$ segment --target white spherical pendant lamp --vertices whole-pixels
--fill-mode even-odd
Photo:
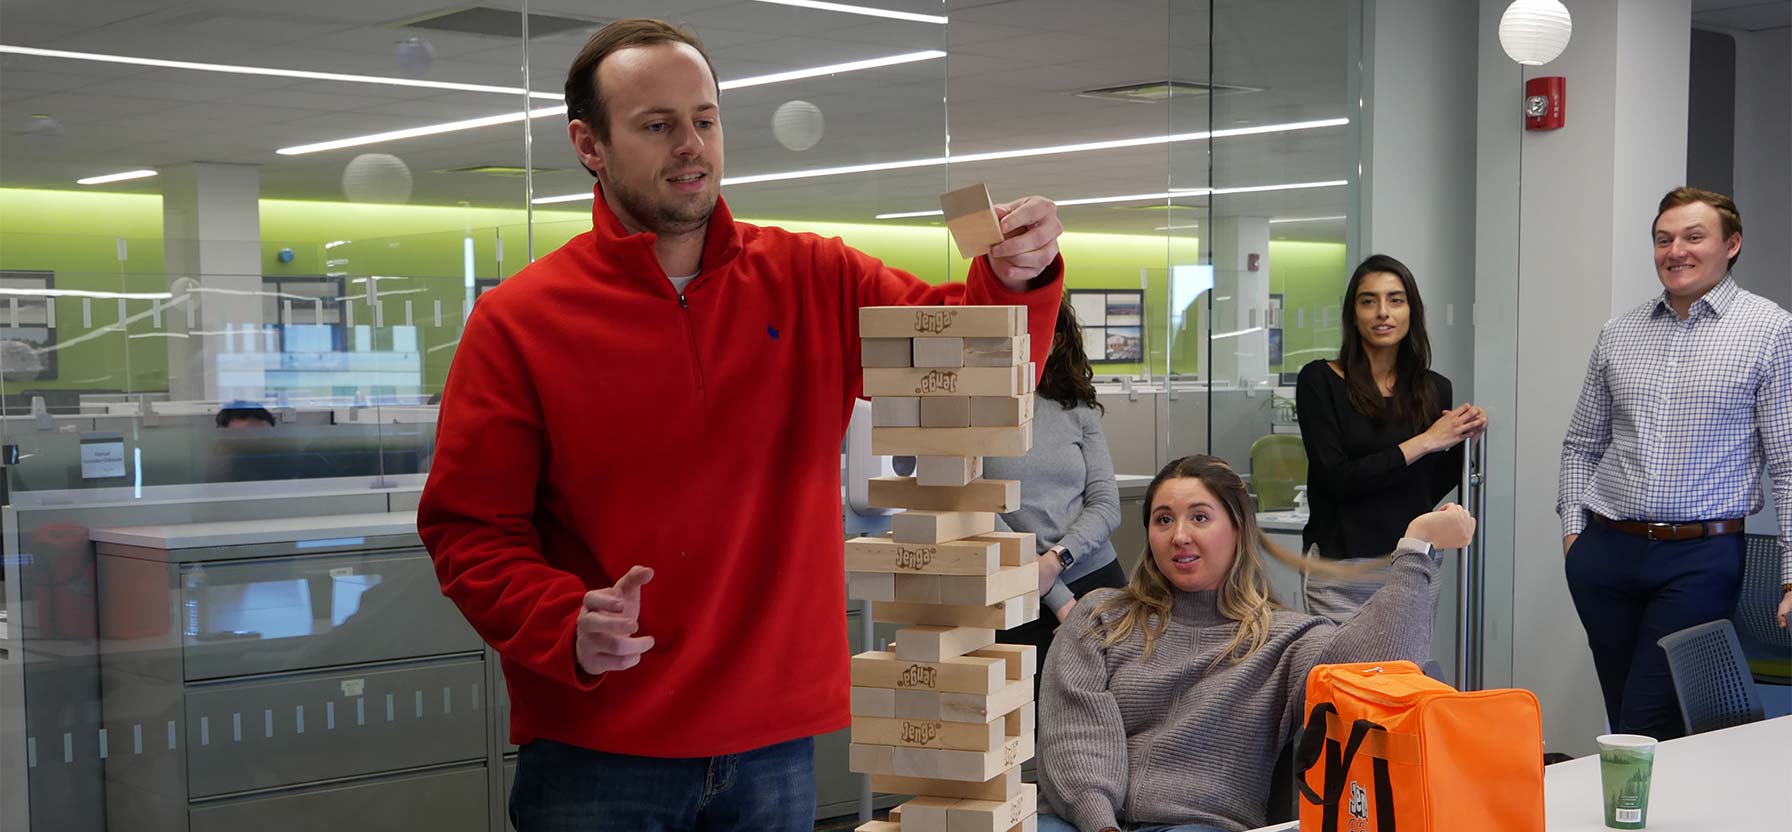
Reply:
[[[1502,15],[1498,32],[1502,48],[1511,59],[1522,65],[1535,66],[1546,64],[1559,56],[1567,46],[1572,32],[1572,20],[1567,8],[1558,0],[1515,0]]]

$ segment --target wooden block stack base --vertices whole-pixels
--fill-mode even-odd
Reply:
[[[873,791],[916,796],[882,820],[858,826],[864,832],[1032,832],[1037,826],[1037,787],[1021,783],[1019,766],[1034,755],[1036,707],[1032,700],[1038,653],[1033,646],[996,643],[996,632],[1038,619],[1037,539],[1031,534],[994,531],[994,515],[1020,507],[1018,482],[982,480],[982,457],[1025,455],[1032,445],[1033,376],[1022,307],[895,307],[860,309],[865,392],[873,397],[872,453],[917,456],[916,476],[875,478],[868,489],[873,505],[906,510],[893,518],[890,536],[854,539],[846,545],[848,596],[869,601],[873,620],[901,625],[891,649],[860,653],[852,658],[850,770],[872,776]]]

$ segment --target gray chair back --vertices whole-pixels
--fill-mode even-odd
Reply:
[[[1734,620],[1740,635],[1763,646],[1773,647],[1783,651],[1792,651],[1792,630],[1778,626],[1777,609],[1783,596],[1782,585],[1780,543],[1774,535],[1748,534],[1746,538],[1743,582]]]
[[[1687,734],[1691,735],[1759,721],[1764,718],[1763,708],[1756,694],[1753,681],[1734,629],[1729,620],[1721,619],[1671,633],[1657,642],[1665,651]]]

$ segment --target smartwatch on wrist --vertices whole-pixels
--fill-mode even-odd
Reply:
[[[1059,544],[1051,547],[1047,550],[1047,554],[1055,557],[1062,568],[1068,568],[1074,563],[1075,559],[1074,555],[1063,545]]]

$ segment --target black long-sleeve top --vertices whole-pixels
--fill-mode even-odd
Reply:
[[[1302,535],[1305,548],[1317,544],[1321,556],[1336,559],[1384,556],[1393,550],[1413,518],[1432,510],[1440,500],[1460,483],[1463,447],[1459,444],[1448,452],[1429,454],[1408,465],[1399,444],[1423,432],[1402,421],[1379,422],[1352,407],[1346,382],[1323,359],[1307,364],[1299,374],[1296,390],[1297,410],[1308,461],[1308,494],[1310,517]],[[1439,373],[1427,371],[1440,412],[1426,421],[1427,428],[1447,407],[1454,407],[1451,382]]]

